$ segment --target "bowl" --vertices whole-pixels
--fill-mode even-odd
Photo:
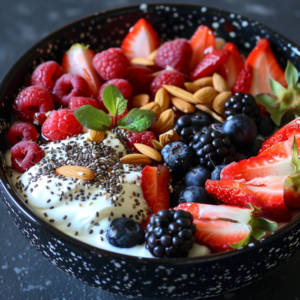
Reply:
[[[143,4],[97,13],[70,24],[52,33],[28,50],[13,67],[2,82],[0,88],[0,158],[0,191],[6,208],[14,223],[37,251],[55,266],[69,275],[89,285],[102,290],[131,298],[138,297],[185,299],[193,299],[218,295],[244,286],[262,277],[282,264],[300,248],[300,223],[298,217],[269,237],[261,241],[233,251],[201,257],[178,259],[150,259],[119,254],[96,248],[79,241],[55,228],[41,218],[28,206],[23,202],[10,184],[9,177],[4,159],[5,148],[4,137],[6,125],[12,121],[11,105],[19,91],[28,84],[29,76],[36,65],[47,60],[60,61],[63,54],[76,42],[88,44],[97,52],[107,48],[119,46],[131,26],[141,17],[146,18],[158,32],[162,41],[179,37],[190,37],[200,24],[204,24],[212,28],[216,36],[235,43],[242,53],[246,54],[253,48],[260,37],[267,37],[280,64],[284,67],[288,59],[300,70],[299,51],[298,46],[273,30],[257,22],[236,14],[202,6],[174,4]]]

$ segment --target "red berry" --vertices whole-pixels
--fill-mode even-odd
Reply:
[[[67,107],[72,97],[89,97],[91,96],[90,89],[85,79],[82,77],[78,75],[74,74],[66,74],[62,76],[56,81],[53,91],[55,95],[55,101],[56,101],[60,104]]]
[[[128,70],[129,65],[129,61],[120,48],[111,48],[100,53],[97,53],[93,59],[93,65],[98,73],[103,79],[108,80],[119,78],[125,78]]]
[[[43,136],[49,140],[53,140],[57,141],[66,139],[67,137],[71,137],[78,134],[82,133],[83,128],[74,115],[74,112],[68,109],[60,109],[56,111],[52,111],[50,115],[44,123],[42,127],[42,132]]]
[[[140,143],[151,147],[154,148],[153,144],[152,144],[151,140],[157,140],[155,135],[154,133],[150,131],[134,132],[129,131],[129,134],[127,140],[127,144],[129,148],[134,148],[134,151],[138,153],[140,152],[134,147],[135,142],[136,143]]]
[[[191,46],[186,39],[180,38],[181,39],[176,39],[172,41],[164,43],[159,49],[157,53],[155,58],[155,62],[160,68],[164,69],[168,66],[172,67],[176,70],[183,73],[187,73],[189,65],[192,55],[192,50]]]
[[[90,98],[78,97],[74,97],[70,99],[69,106],[68,108],[73,111],[74,111],[81,107],[85,105],[90,105],[96,108],[96,109],[100,109],[100,104],[95,100]]]
[[[129,112],[126,108],[122,115],[117,116],[116,123],[117,126],[118,121],[127,115]],[[111,126],[110,129],[113,129],[114,127],[114,117],[112,117],[110,113],[109,116],[111,116]]]
[[[185,80],[184,76],[180,73],[176,71],[166,70],[161,72],[154,78],[154,79],[151,84],[151,91],[153,95],[155,95],[158,89],[162,87],[164,85],[171,85],[176,86],[181,88],[184,86]]]
[[[49,61],[41,64],[36,68],[31,77],[31,85],[44,87],[50,90],[52,90],[57,79],[58,79],[67,72],[63,71],[65,70],[56,62],[54,61]]]
[[[7,134],[7,138],[8,142],[12,145],[14,145],[21,141],[31,141],[35,142],[39,138],[39,134],[36,128],[33,124],[24,122],[21,122],[11,126]]]
[[[22,141],[18,143],[11,149],[11,160],[13,168],[21,172],[24,172],[33,166],[37,163],[44,157],[44,153],[43,149],[34,142],[26,141]]]
[[[253,69],[252,66],[246,63],[245,64],[243,68],[238,75],[237,79],[232,89],[233,93],[242,92],[247,94],[248,93],[249,93],[251,88],[252,82]]]
[[[127,78],[129,82],[132,86],[136,94],[149,93],[150,93],[150,85],[153,79],[152,72],[149,68],[142,66],[133,66],[128,69]]]
[[[33,122],[35,117],[35,113],[46,113],[54,109],[53,99],[53,95],[46,88],[34,86],[31,86],[21,91],[18,95],[13,105],[14,112],[23,120],[29,122]]]

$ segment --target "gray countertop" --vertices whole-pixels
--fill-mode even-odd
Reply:
[[[110,300],[125,299],[124,297],[116,296],[102,292],[75,280],[57,269],[42,257],[28,242],[14,225],[6,211],[2,201],[0,201],[0,299],[106,299]],[[70,22],[95,12],[121,6],[140,3],[140,1],[132,0],[113,0],[109,1],[97,0],[12,0],[8,1],[0,0],[0,82],[12,66],[27,49],[49,33]],[[188,3],[212,6],[235,12],[257,20],[278,31],[300,45],[300,0],[211,0],[193,1],[189,0]],[[299,281],[300,277],[300,252],[272,273],[260,280],[239,290],[230,292],[212,299],[216,300],[227,299],[235,300],[240,299],[251,300],[270,299],[275,300],[280,299],[296,300],[300,299]],[[181,1],[166,1],[162,2],[181,2]],[[146,2],[159,2],[150,0]]]

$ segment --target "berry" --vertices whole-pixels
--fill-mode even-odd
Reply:
[[[213,118],[209,115],[206,113],[199,110],[197,110],[193,113],[187,114],[186,115],[190,117],[193,125],[194,130],[201,131],[204,126],[208,126],[212,124],[213,120]]]
[[[169,66],[178,71],[182,73],[187,73],[192,54],[192,49],[190,45],[187,40],[182,38],[179,38],[172,41],[166,42],[159,48],[155,57],[155,62],[161,69],[165,69],[168,65]]]
[[[244,149],[252,145],[257,135],[257,127],[255,123],[251,118],[246,115],[237,114],[232,116],[228,117],[223,124],[222,128],[224,133],[228,134],[234,146],[240,149]]]
[[[193,223],[193,216],[189,212],[178,210],[176,212],[167,210],[160,210],[158,213],[151,216],[150,221],[146,228],[146,247],[154,257],[187,257],[190,249],[191,249],[194,243],[194,237],[196,230],[195,226]]]
[[[37,66],[37,67],[34,71],[31,77],[31,85],[36,86],[44,87],[50,90],[52,90],[57,79],[58,79],[63,75],[66,73],[62,67],[60,67],[58,63],[54,61],[47,61]]]
[[[259,139],[261,138],[256,138],[254,142],[249,150],[250,154],[250,158],[252,156],[257,156],[259,151],[260,150],[263,143],[263,140]]]
[[[253,72],[252,66],[246,63],[245,64],[243,68],[240,72],[234,85],[232,89],[233,93],[241,92],[246,94],[250,92],[251,89]]]
[[[175,126],[174,125],[174,129],[182,139],[182,143],[183,142],[186,144],[190,143],[188,142],[192,139],[194,132],[194,128],[193,130],[191,119],[189,116],[185,115],[184,115],[178,119]]]
[[[19,93],[13,105],[14,112],[23,120],[29,122],[33,122],[35,117],[35,113],[46,113],[54,109],[53,96],[46,88],[34,86],[26,88]]]
[[[220,123],[215,123],[211,124],[208,128],[210,128],[214,130],[222,132],[222,125],[224,124]]]
[[[106,80],[117,79],[125,78],[128,70],[129,65],[129,61],[120,48],[110,48],[107,50],[105,50],[100,53],[97,53],[93,59],[93,65],[96,70],[101,77]]]
[[[152,144],[151,140],[157,140],[155,135],[154,133],[150,131],[134,132],[129,131],[128,133],[127,142],[128,147],[132,149],[133,147],[135,152],[139,153],[139,152],[134,146],[135,143],[140,143],[148,146],[154,148],[153,144]]]
[[[260,106],[256,104],[256,102],[254,98],[251,94],[237,93],[235,95],[229,98],[225,104],[225,114],[227,118],[232,115],[241,114],[249,116],[250,118],[254,120],[256,124],[259,122],[260,116]]]
[[[178,199],[178,203],[184,203],[191,202],[196,203],[211,204],[215,204],[215,203],[209,196],[205,189],[205,188],[197,186],[189,186],[182,190]]]
[[[196,133],[193,138],[193,140],[190,144],[195,153],[199,158],[200,165],[208,168],[209,169],[214,169],[217,165],[224,164],[228,164],[234,161],[235,147],[232,145],[231,140],[228,135],[212,129],[210,128],[205,128],[200,132]]]
[[[31,141],[35,142],[39,138],[39,134],[35,126],[30,123],[22,122],[21,122],[11,126],[7,134],[7,138],[8,142],[12,145],[14,145],[21,141]]]
[[[150,88],[153,95],[155,95],[158,90],[159,89],[164,85],[171,85],[176,86],[182,88],[184,87],[185,80],[184,76],[180,73],[176,71],[166,70],[164,70],[157,75],[152,82]]]
[[[56,111],[52,111],[48,118],[44,123],[41,130],[44,137],[49,140],[56,141],[63,140],[69,137],[82,133],[83,128],[74,115],[74,112],[68,109],[60,109]]]
[[[69,103],[69,104],[68,108],[73,111],[74,111],[81,107],[85,105],[90,105],[97,109],[100,109],[100,104],[95,100],[91,98],[77,97],[72,97]]]
[[[135,93],[138,94],[144,94],[142,93],[150,94],[150,85],[153,79],[152,73],[151,69],[148,68],[144,66],[133,66],[128,69],[128,71],[126,77],[133,88]]]
[[[275,125],[273,121],[270,117],[266,116],[261,116],[257,125],[257,127],[258,133],[262,135],[263,136],[267,136],[271,134],[275,129]]]
[[[44,153],[43,149],[34,142],[26,141],[21,141],[12,147],[10,151],[11,151],[11,160],[13,168],[21,172],[24,172],[29,169],[36,164],[44,157]]]
[[[178,172],[182,173],[187,171],[191,166],[193,162],[194,158],[193,152],[192,149],[185,144],[181,142],[172,142],[164,147],[161,152],[162,157],[165,164],[167,166],[172,170],[172,173],[178,173]]]
[[[78,75],[74,74],[66,74],[62,76],[56,81],[53,91],[55,95],[55,101],[62,105],[66,107],[68,106],[71,99],[71,98],[76,97],[89,97],[91,96],[90,89],[87,83],[84,78]]]
[[[130,248],[135,246],[143,244],[145,240],[145,236],[143,228],[135,221],[131,219],[127,218],[118,218],[113,220],[107,230],[106,237],[109,243],[115,247],[124,248]]]
[[[172,184],[172,188],[170,192],[170,206],[171,208],[177,206],[179,204],[178,201],[180,193],[186,188],[186,185],[185,185],[183,180],[176,180],[175,182],[173,178]]]
[[[211,171],[204,167],[195,167],[185,174],[185,183],[187,187],[192,186],[204,187],[205,185],[206,180],[211,179]]]
[[[211,173],[211,179],[214,180],[220,180],[220,175],[222,171],[226,166],[227,165],[222,164],[224,165],[219,165],[215,167],[215,168]],[[235,156],[236,158],[236,155]]]

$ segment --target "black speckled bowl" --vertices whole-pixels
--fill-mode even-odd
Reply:
[[[298,217],[279,231],[262,241],[239,250],[197,258],[175,259],[147,259],[117,254],[89,246],[61,232],[42,219],[21,200],[9,183],[9,179],[5,171],[5,163],[3,159],[4,141],[3,136],[0,140],[1,152],[0,178],[1,176],[0,191],[7,209],[15,224],[34,247],[55,266],[73,277],[99,289],[132,298],[141,296],[157,298],[192,299],[217,295],[230,290],[236,289],[262,277],[282,264],[300,248],[300,223]],[[74,42],[82,42],[90,45],[96,52],[112,46],[119,46],[130,27],[141,17],[147,18],[159,33],[161,40],[173,39],[177,37],[190,37],[200,23],[212,28],[217,36],[233,42],[245,53],[255,46],[257,40],[261,37],[266,37],[271,41],[273,49],[280,63],[284,66],[287,59],[291,60],[300,71],[299,47],[279,34],[257,22],[235,14],[205,7],[174,4],[157,4],[126,7],[95,14],[68,25],[45,38],[24,54],[7,75],[0,87],[0,117],[9,121],[11,114],[11,105],[18,91],[26,84],[26,80],[36,65],[46,60],[60,60],[63,54]],[[4,132],[3,119],[0,123],[0,132]]]

